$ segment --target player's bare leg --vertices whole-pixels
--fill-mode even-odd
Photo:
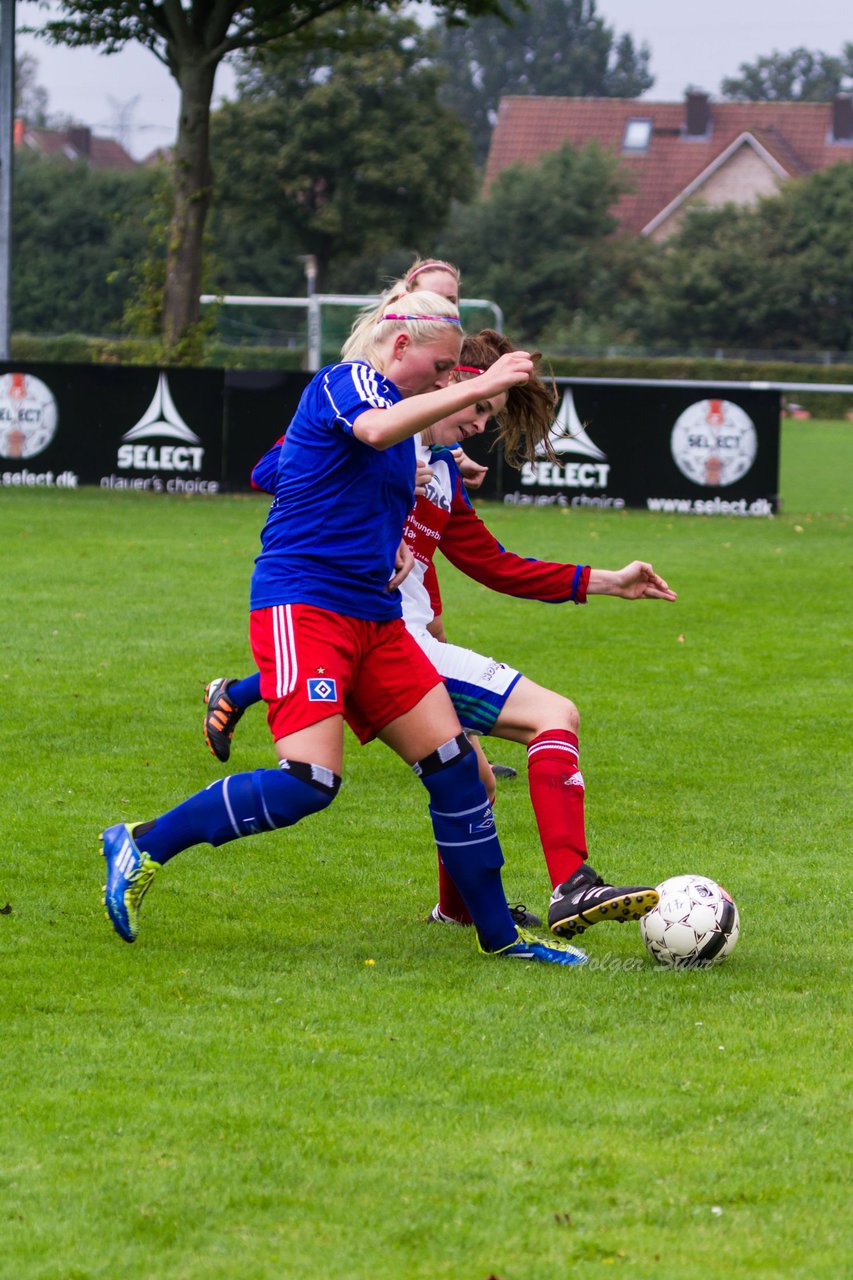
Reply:
[[[607,882],[588,864],[584,812],[585,784],[579,765],[579,714],[574,703],[522,676],[513,688],[491,732],[496,736],[525,744],[528,750],[528,776],[531,798],[553,889],[547,920],[552,931],[564,937],[574,937],[600,921],[639,919],[657,904],[657,892],[648,885],[616,886]]]

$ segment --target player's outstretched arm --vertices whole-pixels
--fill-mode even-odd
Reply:
[[[517,384],[525,384],[533,370],[533,361],[526,351],[514,351],[505,354],[480,375],[436,390],[410,396],[389,407],[369,409],[360,414],[353,423],[353,436],[370,446],[381,451],[412,436],[441,419],[484,399],[489,399]]]
[[[644,599],[659,599],[673,602],[678,596],[659,575],[655,573],[651,564],[637,560],[617,571],[591,569],[587,589],[587,595],[596,594],[609,595],[631,600]]]

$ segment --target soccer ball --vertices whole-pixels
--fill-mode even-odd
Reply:
[[[732,898],[724,888],[709,878],[697,875],[680,875],[668,879],[656,887],[660,898],[657,906],[640,920],[641,936],[650,955],[662,965],[672,968],[695,968],[721,963],[733,950],[738,940],[740,927],[738,910]]]

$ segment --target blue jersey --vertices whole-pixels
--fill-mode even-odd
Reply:
[[[402,399],[396,386],[363,361],[336,364],[318,371],[304,392],[281,447],[272,507],[261,535],[262,551],[256,560],[251,587],[251,609],[289,603],[305,603],[350,616],[379,621],[401,616],[400,592],[387,590],[405,520],[414,502],[415,446],[411,438],[380,451],[355,438],[351,425],[364,411],[393,405]]]

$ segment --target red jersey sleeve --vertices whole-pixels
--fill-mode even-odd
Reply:
[[[440,550],[455,567],[476,581],[503,594],[552,603],[572,601],[578,604],[586,603],[590,567],[568,563],[547,562],[520,556],[506,550],[488,529],[473,508],[460,480],[454,492],[450,515],[439,544]]]
[[[432,560],[425,569],[423,583],[429,594],[430,605],[434,616],[440,616],[443,610],[439,584],[436,569]]]
[[[274,493],[280,452],[284,437],[283,435],[275,444],[255,465],[251,473],[251,484],[254,489],[264,491],[268,493]]]

